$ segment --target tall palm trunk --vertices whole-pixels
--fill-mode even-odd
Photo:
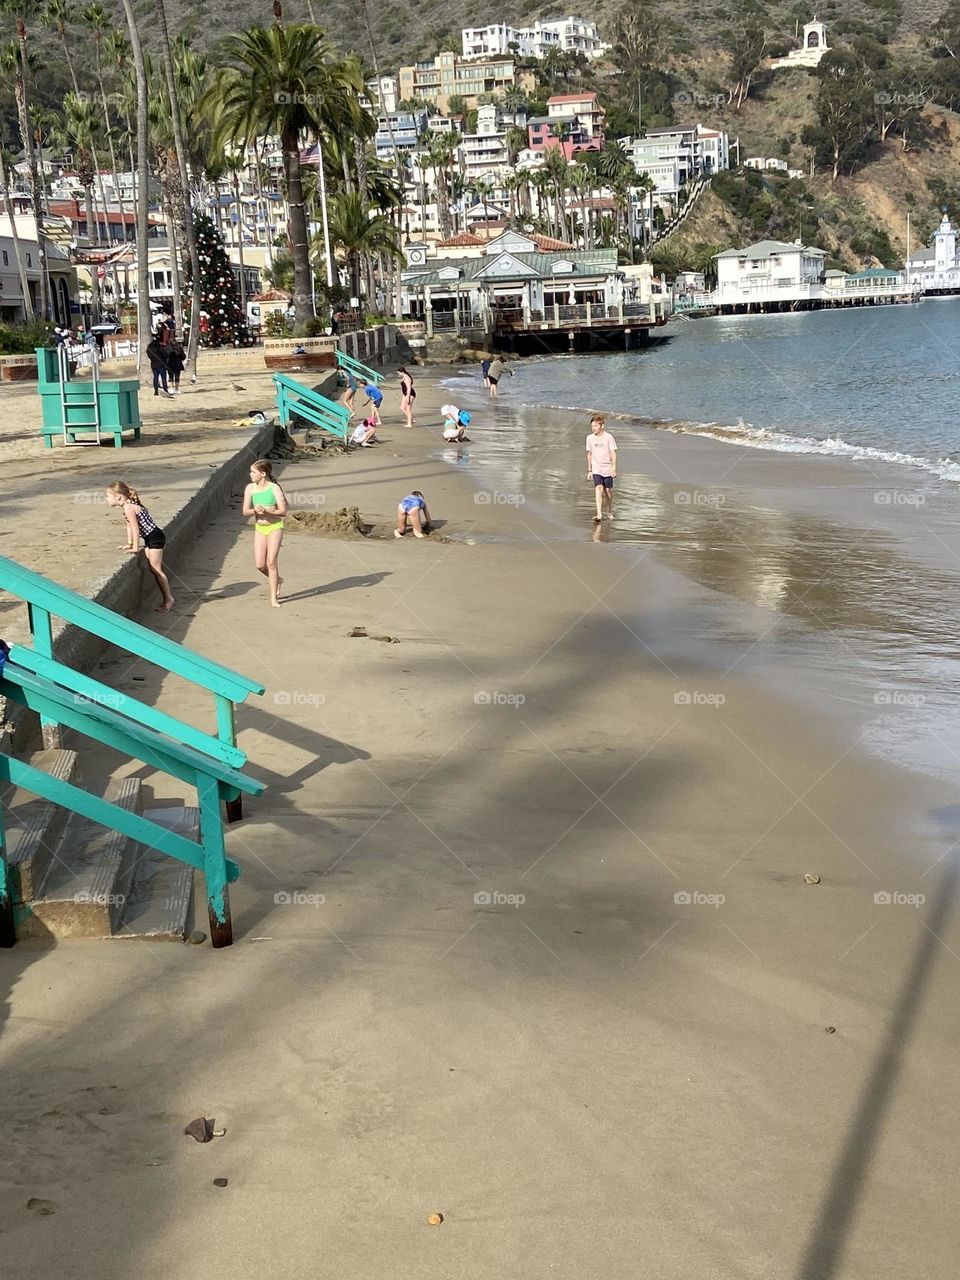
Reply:
[[[21,246],[15,215],[10,193],[7,168],[0,153],[0,180],[5,208],[11,227],[11,234],[23,298],[23,311],[25,320],[29,319],[31,314],[36,318],[36,310],[31,299],[23,252]]]
[[[21,18],[16,23],[20,61],[15,83],[15,94],[21,138],[27,160],[30,178],[31,200],[36,227],[40,275],[39,290],[40,316],[45,319],[49,314],[46,258],[44,245],[40,179],[33,133],[30,123],[26,27]]]
[[[305,325],[312,315],[311,294],[312,289],[306,216],[301,171],[298,136],[294,130],[284,130],[281,140],[289,216],[289,240],[294,269],[294,303],[297,326]]]
[[[170,251],[171,273],[174,313],[178,317],[183,315],[182,304],[182,272],[180,268],[180,237],[178,229],[178,222],[171,201],[165,195],[164,202],[164,211],[167,222]]]
[[[142,47],[139,36],[132,0],[121,0],[128,27],[137,84],[137,256],[139,351],[138,372],[141,377],[147,366],[146,350],[151,332],[151,317],[149,297],[148,232],[149,183],[149,129],[148,88]],[[198,318],[195,314],[191,328],[191,338],[198,329]]]
[[[377,83],[381,112],[387,120],[394,160],[402,193],[403,183],[401,161],[394,134],[392,120],[386,110],[377,46],[374,39],[366,0],[360,0],[368,41],[370,46],[372,63]],[[394,313],[397,320],[402,320],[402,264],[400,254],[395,260],[394,289]],[[400,216],[398,211],[398,226]]]
[[[92,323],[99,323],[101,316],[99,271],[99,263],[93,262],[90,267],[92,302]],[[85,213],[89,235],[89,230],[94,224],[93,199],[93,184],[90,180],[84,183]]]
[[[121,218],[121,225],[125,226],[124,216],[125,212],[124,203],[119,184],[117,160],[113,137],[113,132],[100,62],[99,40],[97,46],[97,72],[106,133],[110,158],[114,189]],[[107,220],[109,225],[109,213]]]
[[[247,298],[243,242],[244,238],[243,217],[243,212],[240,193],[239,176],[239,171],[235,168],[233,172],[233,182],[235,199],[237,208],[238,248],[240,275],[240,284],[241,306],[244,318],[246,321],[247,309]]]
[[[199,323],[201,284],[200,263],[196,240],[190,183],[178,96],[164,0],[154,0],[161,37],[161,48],[173,127],[174,141],[184,200],[184,224],[187,248],[191,267],[192,287],[191,324],[186,359],[186,365],[195,380],[199,337]]]

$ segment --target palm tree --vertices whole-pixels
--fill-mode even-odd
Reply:
[[[161,52],[172,123],[177,163],[184,201],[184,231],[191,270],[192,290],[191,321],[186,360],[186,365],[196,377],[196,363],[199,346],[199,322],[201,287],[200,262],[196,239],[189,172],[174,62],[165,9],[165,0],[154,0],[160,34]]]
[[[41,187],[31,114],[29,71],[31,66],[28,47],[27,17],[34,12],[33,0],[0,0],[0,12],[12,15],[15,21],[17,39],[13,61],[14,89],[20,134],[30,177],[31,199],[36,227],[40,265],[40,311],[44,318],[49,317],[49,283],[45,247]]]
[[[32,303],[26,271],[24,257],[10,192],[6,157],[0,145],[0,181],[5,209],[10,223],[11,233],[22,293],[24,318],[28,319],[31,313],[36,320],[36,310]]]
[[[114,143],[112,120],[106,92],[103,74],[103,56],[105,37],[112,40],[111,48],[115,43],[114,33],[101,3],[91,3],[82,12],[81,17],[92,29],[94,38],[96,74],[103,114],[104,131],[106,135],[110,157],[114,188],[121,217],[121,225],[125,227],[125,212],[123,200],[119,190],[117,158]],[[109,240],[109,215],[103,190],[102,175],[97,174],[100,178],[101,194],[104,201],[104,212],[107,225],[107,239]]]
[[[361,296],[360,281],[360,265],[362,256],[381,254],[394,259],[401,251],[395,228],[389,218],[381,213],[373,213],[357,191],[343,191],[332,201],[329,223],[332,244],[343,250],[351,282],[352,293],[357,297]]]
[[[427,142],[427,157],[434,174],[434,183],[437,199],[441,239],[447,239],[451,234],[450,193],[449,180],[457,154],[460,136],[454,131],[449,134],[432,131]]]
[[[94,145],[99,123],[96,109],[89,97],[77,95],[71,92],[64,97],[62,117],[56,119],[51,135],[58,145],[72,152],[78,179],[83,189],[88,240],[92,243],[95,237],[95,219],[93,205],[93,185],[97,175]],[[100,321],[100,299],[99,266],[95,261],[90,267],[93,321]]]
[[[121,0],[128,29],[136,77],[137,201],[136,211],[137,221],[137,261],[138,293],[139,370],[141,376],[146,367],[146,347],[151,328],[151,317],[149,295],[148,235],[149,231],[148,211],[149,207],[149,133],[148,82],[145,62],[132,0]]]
[[[588,168],[582,162],[571,166],[569,177],[570,190],[579,197],[582,227],[583,249],[591,248],[590,222],[586,204],[587,197],[592,193],[594,186],[593,176]]]
[[[526,130],[514,125],[507,128],[504,140],[504,145],[507,152],[507,163],[512,168],[516,165],[520,152],[528,147],[528,136]]]
[[[42,19],[45,25],[55,30],[59,39],[66,64],[70,75],[74,93],[79,95],[80,91],[72,60],[70,54],[70,45],[66,38],[66,24],[68,16],[74,11],[68,0],[47,0]]]
[[[564,195],[570,166],[559,146],[548,150],[545,155],[541,171],[551,180],[553,188],[558,229],[558,239],[568,240]]]
[[[290,227],[290,249],[294,260],[295,282],[294,302],[298,324],[303,326],[313,313],[310,256],[300,157],[301,136],[322,134],[326,121],[324,106],[331,93],[331,76],[327,58],[328,49],[318,28],[305,23],[284,27],[256,28],[231,38],[228,47],[237,65],[227,67],[216,77],[208,92],[210,101],[219,103],[221,140],[249,145],[265,134],[279,135],[282,149]]]

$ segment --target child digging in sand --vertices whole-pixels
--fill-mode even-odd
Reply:
[[[127,543],[121,549],[133,554],[138,552],[141,536],[148,565],[160,592],[162,602],[156,611],[169,612],[175,603],[175,599],[171,592],[168,579],[163,569],[163,552],[165,545],[165,534],[157,525],[146,508],[142,503],[136,490],[120,480],[107,487],[106,494],[108,506],[122,508],[127,528]]]
[[[397,526],[394,532],[396,538],[403,537],[408,520],[415,538],[423,538],[425,534],[430,531],[431,519],[423,495],[420,491],[413,491],[398,503],[397,516]]]

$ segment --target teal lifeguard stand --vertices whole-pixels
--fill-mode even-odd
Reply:
[[[142,426],[139,408],[139,383],[137,379],[101,379],[99,375],[99,354],[95,347],[91,349],[92,364],[90,380],[72,381],[68,349],[64,344],[54,349],[36,348],[38,367],[38,388],[42,404],[42,434],[45,447],[52,448],[54,436],[62,438],[63,444],[100,444],[103,437],[112,435],[115,449],[122,447],[124,431],[133,430],[134,440],[139,439]]]

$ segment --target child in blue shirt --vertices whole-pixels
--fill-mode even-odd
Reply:
[[[383,394],[374,384],[368,384],[364,386],[364,391],[367,397],[364,407],[368,405],[372,405],[372,415],[377,425],[381,425],[381,420],[379,411],[383,400]]]

